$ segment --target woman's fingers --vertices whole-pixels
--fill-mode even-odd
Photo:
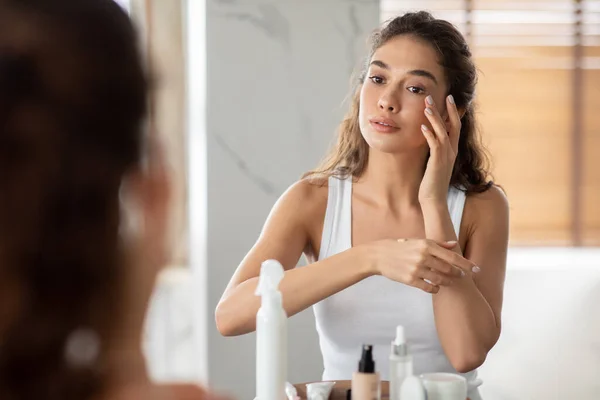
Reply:
[[[438,140],[436,136],[426,125],[422,124],[421,126],[421,130],[426,140],[429,147],[432,151],[435,151],[439,144]]]
[[[455,103],[453,96],[451,95],[446,97],[446,105],[449,119],[450,123],[450,127],[449,132],[450,142],[455,153],[459,152],[458,151],[458,146],[460,135],[461,126],[460,115]]]
[[[425,114],[430,123],[433,128],[436,137],[439,141],[443,142],[449,139],[445,124],[433,100],[432,96],[428,96],[426,99],[426,103]]]
[[[417,279],[412,283],[412,287],[413,286],[424,291],[428,293],[435,294],[439,292],[439,286],[434,285],[425,281],[422,279]]]
[[[479,272],[479,268],[475,264],[469,260],[450,250],[443,248],[436,244],[432,243],[429,249],[430,254],[443,261],[450,265],[457,267],[466,272],[473,272],[475,273]]]
[[[449,286],[453,284],[453,280],[448,276],[444,274],[439,273],[434,270],[426,268],[422,268],[420,272],[421,278],[428,281],[432,284],[438,286]]]
[[[461,269],[456,267],[452,264],[446,261],[432,255],[428,257],[424,265],[429,268],[450,278],[459,278],[465,275],[465,272]]]

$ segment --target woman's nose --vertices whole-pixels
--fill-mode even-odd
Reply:
[[[378,104],[379,108],[382,110],[394,113],[398,111],[399,110],[399,106],[397,102],[392,97],[388,95],[384,95],[379,99]]]

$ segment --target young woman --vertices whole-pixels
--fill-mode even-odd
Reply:
[[[289,317],[313,305],[324,363],[323,380],[348,380],[357,366],[361,344],[373,344],[376,363],[384,379],[388,379],[388,356],[396,325],[403,325],[408,333],[416,373],[447,371],[464,373],[471,382],[499,336],[508,235],[508,204],[503,192],[487,180],[484,155],[476,133],[474,97],[477,74],[470,50],[462,35],[451,24],[420,11],[395,18],[373,37],[372,51],[357,86],[350,111],[340,126],[337,144],[321,167],[293,185],[276,203],[256,244],[242,261],[226,289],[216,311],[217,327],[223,335],[238,335],[255,330],[255,317],[260,301],[254,294],[260,263],[267,259],[278,259],[287,270],[281,285],[285,308]],[[303,252],[311,264],[301,268],[294,268]],[[469,390],[470,399],[480,399],[477,389]]]
[[[155,385],[150,382],[141,348],[142,325],[156,276],[168,253],[164,242],[169,194],[169,183],[158,146],[149,144],[144,131],[149,96],[148,79],[141,62],[136,33],[128,17],[113,0],[0,0],[0,398],[4,400],[73,400],[134,399],[167,400],[212,398],[202,389],[192,385]]]

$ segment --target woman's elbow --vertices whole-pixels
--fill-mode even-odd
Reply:
[[[236,336],[235,330],[235,326],[232,322],[230,317],[229,319],[226,312],[223,309],[222,303],[219,303],[215,310],[215,319],[216,327],[218,331],[221,335],[226,337],[231,336]]]
[[[450,362],[457,372],[462,373],[469,372],[478,368],[484,363],[487,357],[488,353],[494,346],[498,340],[500,335],[500,328],[491,335],[491,336],[487,338],[487,342],[479,345],[465,346],[462,351],[455,352],[451,355],[448,355]]]
[[[234,313],[226,309],[226,307],[223,303],[219,303],[216,308],[215,313],[215,317],[216,327],[219,333],[223,336],[227,337],[238,336],[247,333],[251,332],[253,329],[250,327],[245,326],[241,323],[241,319],[234,317]]]
[[[487,352],[483,351],[471,351],[473,352],[466,353],[450,358],[450,362],[455,370],[460,373],[466,373],[474,370],[480,367],[485,361],[487,356]]]

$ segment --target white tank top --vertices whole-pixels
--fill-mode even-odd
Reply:
[[[348,380],[352,378],[352,373],[357,370],[363,344],[373,344],[373,355],[382,380],[389,380],[389,356],[397,325],[404,325],[416,375],[429,372],[456,372],[445,355],[437,335],[433,312],[432,295],[416,288],[393,281],[381,276],[372,276],[317,303],[313,307],[324,365],[323,380]],[[328,198],[319,256],[321,260],[351,248],[351,224],[352,178],[342,179],[331,177],[329,181]],[[450,214],[457,237],[459,232],[466,196],[463,191],[450,187],[447,199]],[[463,375],[475,386],[476,370]],[[470,400],[481,400],[476,388],[469,391]]]

